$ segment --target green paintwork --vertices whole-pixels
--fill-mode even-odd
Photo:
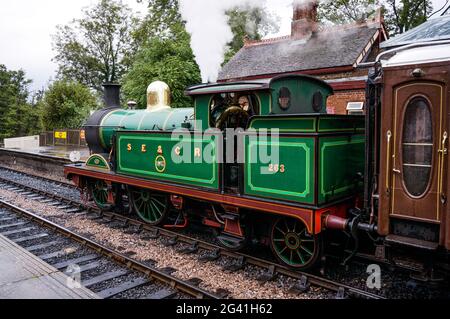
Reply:
[[[296,114],[319,113],[326,114],[326,103],[328,96],[332,94],[332,89],[325,83],[308,77],[296,76],[292,76],[290,77],[280,78],[271,82],[270,87],[272,91],[272,108],[271,110],[272,114]],[[278,98],[279,90],[283,87],[288,88],[291,93],[291,105],[288,109],[284,110],[278,105]],[[313,110],[312,105],[313,95],[317,92],[321,92],[323,96],[322,109],[318,112]]]
[[[259,129],[279,129],[280,132],[316,132],[316,118],[298,117],[259,117],[254,119],[253,119],[250,125],[250,128],[258,130]]]
[[[314,173],[315,169],[314,156],[314,138],[309,137],[299,138],[294,138],[280,137],[279,142],[265,141],[259,141],[249,136],[245,136],[246,163],[245,164],[245,194],[292,201],[308,204],[314,204]],[[279,152],[279,160],[275,163],[262,163],[262,159],[259,156],[261,147],[263,151],[266,146],[269,153],[274,152]]]
[[[98,154],[93,154],[95,155],[90,156],[86,162],[86,166],[94,167],[104,169],[110,169],[107,161],[102,155]]]
[[[206,130],[210,127],[210,123],[209,119],[210,115],[209,110],[211,101],[213,97],[213,95],[202,95],[195,98],[195,130],[205,131]]]
[[[215,94],[224,93],[255,94],[259,102],[261,116],[278,115],[309,114],[326,113],[326,103],[327,99],[333,92],[331,87],[323,81],[306,76],[296,75],[298,76],[288,76],[271,80],[261,80],[261,84],[241,83],[229,83],[219,86],[216,84],[209,86],[200,86],[187,91],[187,94],[193,96],[195,105],[195,118],[197,122],[195,126],[197,130],[204,131],[208,129],[210,124],[209,120],[210,104]],[[278,95],[281,87],[287,87],[291,93],[291,106],[286,110],[281,109],[278,104]],[[321,92],[323,97],[322,108],[319,112],[313,111],[312,105],[313,95],[317,92]],[[298,127],[294,126],[295,130]]]
[[[291,116],[286,117],[274,116],[265,116],[253,118],[248,128],[257,129],[278,129],[282,132],[312,133],[360,133],[364,131],[364,116],[332,115],[319,115],[311,114],[313,115]]]
[[[272,97],[270,92],[269,90],[267,91],[261,91],[257,92],[256,96],[260,102],[260,111],[261,115],[269,115],[271,112],[271,102]]]
[[[323,132],[350,131],[354,131],[356,130],[360,131],[364,131],[365,125],[364,117],[360,116],[331,116],[327,117],[319,118],[318,131]]]
[[[117,132],[118,154],[117,172],[121,174],[130,175],[164,181],[168,181],[193,186],[203,187],[213,189],[218,189],[218,167],[216,155],[217,146],[215,140],[215,136],[211,135],[203,140],[199,137],[194,137],[188,133],[186,136],[181,135],[172,137],[170,133],[146,133],[122,132]],[[212,161],[202,161],[202,158],[194,157],[194,152],[195,148],[200,148],[202,154],[211,154]],[[176,155],[176,146],[180,147],[180,156]],[[145,145],[146,152],[142,152],[142,145]],[[128,151],[128,143],[131,147],[131,151]],[[192,159],[193,163],[189,163],[188,159]],[[159,148],[163,153],[158,153]],[[182,159],[187,159],[183,163]]]
[[[363,180],[358,179],[357,173],[364,174],[364,165],[365,135],[353,135],[350,139],[346,137],[321,137],[319,140],[319,181],[318,185],[319,191],[319,204],[323,204],[334,200],[354,194],[361,190]]]
[[[322,206],[330,202],[341,199],[356,193],[361,190],[362,183],[356,182],[357,173],[364,173],[364,148],[365,139],[361,125],[364,121],[364,116],[352,116],[306,115],[304,116],[280,117],[259,117],[252,120],[251,127],[257,130],[275,128],[280,129],[280,136],[279,141],[276,145],[279,149],[279,161],[270,164],[284,165],[285,172],[278,171],[268,175],[261,173],[268,169],[268,164],[256,163],[251,163],[251,159],[256,157],[261,146],[267,146],[270,152],[272,142],[251,140],[250,134],[246,134],[244,143],[246,152],[245,175],[245,194],[295,202],[307,205]],[[319,122],[327,125],[325,130],[319,130]],[[332,129],[334,123],[341,121],[346,125],[334,125],[335,129]],[[283,133],[296,134],[290,138]],[[319,180],[315,180],[316,169]],[[316,150],[318,154],[318,159],[315,159]],[[329,118],[331,121],[322,121]],[[319,200],[315,201],[316,194]],[[273,151],[277,151],[277,147]]]
[[[105,116],[101,124],[100,135],[103,147],[109,150],[111,146],[112,137],[117,129],[130,130],[168,131],[182,128],[182,124],[186,122],[193,126],[194,108],[184,108],[176,109],[169,108],[155,111],[139,110],[126,110],[122,109],[114,110]]]

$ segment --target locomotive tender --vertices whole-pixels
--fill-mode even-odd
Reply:
[[[105,86],[105,98],[107,107],[93,114],[86,124],[86,138],[92,154],[86,163],[65,166],[65,174],[102,209],[121,209],[128,198],[129,209],[150,224],[176,228],[187,227],[190,221],[198,221],[216,231],[218,242],[230,249],[241,249],[250,241],[269,245],[281,264],[301,269],[313,266],[324,250],[323,239],[328,231],[345,231],[357,240],[363,231],[380,237],[384,248],[408,247],[420,251],[446,253],[450,246],[450,220],[447,205],[447,124],[450,60],[450,43],[392,50],[389,57],[374,64],[367,86],[366,116],[326,114],[326,100],[334,92],[326,82],[304,75],[287,75],[270,79],[197,85],[187,89],[185,93],[193,98],[194,108],[170,109],[170,90],[163,82],[152,83],[147,90],[147,110],[126,110],[119,107],[117,85]],[[277,154],[276,159],[268,161],[258,155],[268,150]],[[261,137],[266,132],[278,134]],[[237,130],[230,136],[229,129]]]

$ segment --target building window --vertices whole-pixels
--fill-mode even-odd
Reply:
[[[364,102],[348,102],[347,104],[347,108],[346,108],[348,116],[349,115],[363,115],[364,113]]]

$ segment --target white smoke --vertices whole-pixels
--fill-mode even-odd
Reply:
[[[200,68],[203,82],[216,82],[221,65],[223,61],[227,45],[233,38],[233,34],[228,22],[227,11],[236,8],[263,7],[266,0],[180,0],[180,11],[184,20],[186,20],[186,26],[187,30],[191,35],[191,46],[196,57],[196,60]]]

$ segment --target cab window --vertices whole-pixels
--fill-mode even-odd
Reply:
[[[260,114],[260,108],[257,97],[250,93],[241,92],[237,93],[224,93],[213,96],[210,105],[210,126],[222,129],[231,127],[236,128],[240,127],[242,128],[246,128],[248,124],[248,119],[253,116]]]

